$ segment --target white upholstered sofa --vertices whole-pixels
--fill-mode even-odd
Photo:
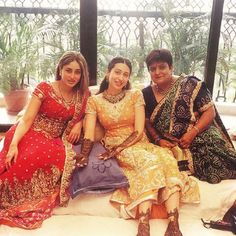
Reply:
[[[17,228],[13,228],[3,225],[0,226],[0,236],[45,236],[49,235],[56,236],[136,236],[137,222],[134,220],[125,220],[120,218],[118,213],[109,203],[110,193],[105,194],[83,194],[69,202],[69,206],[66,208],[56,208],[52,217],[44,221],[44,222],[41,228],[34,230],[25,230]],[[180,212],[180,224],[182,232],[184,236],[227,236],[234,235],[230,232],[204,228],[200,219],[203,218],[206,220],[213,220],[220,219],[236,198],[236,180],[225,180],[218,184],[213,185],[205,182],[199,181],[201,197],[201,204],[182,204]],[[163,236],[167,225],[167,220],[153,219],[151,222],[151,236]]]

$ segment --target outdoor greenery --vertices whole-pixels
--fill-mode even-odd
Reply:
[[[67,50],[80,50],[79,46],[80,40],[80,17],[79,12],[73,11],[64,14],[55,14],[55,13],[43,15],[27,15],[5,13],[0,15],[0,92],[5,94],[9,91],[25,88],[30,84],[45,80],[50,80],[54,79],[55,70],[56,64],[60,56]],[[139,36],[135,41],[128,42],[128,45],[121,45],[118,43],[112,43],[107,36],[106,16],[98,18],[98,70],[97,74],[98,84],[102,79],[106,70],[108,61],[115,56],[119,55],[127,57],[132,61],[133,69],[132,79],[134,83],[146,82],[150,81],[144,61],[147,54],[154,48],[167,48],[172,51],[174,58],[174,70],[175,74],[185,73],[186,74],[194,74],[203,79],[204,69],[207,50],[210,20],[209,12],[200,16],[183,15],[181,10],[176,10],[174,1],[170,0],[156,1],[156,0],[146,2],[146,10],[155,8],[161,11],[161,18],[162,24],[160,27],[156,25],[159,19],[153,18],[145,18],[137,20],[139,25],[136,25],[138,30]],[[236,65],[233,57],[236,53],[232,48],[231,40],[224,40],[225,48],[219,52],[216,74],[217,78],[221,80],[222,85],[217,82],[214,86],[223,86],[224,92],[230,87],[236,89]]]
[[[71,14],[54,16],[55,17],[48,16],[44,18],[44,22],[42,27],[38,30],[39,36],[43,42],[43,44],[39,50],[39,56],[37,72],[37,78],[40,80],[49,80],[54,78],[55,71],[56,65],[60,57],[64,52],[68,50],[72,50],[79,51],[79,42],[80,34],[79,36],[80,26],[80,18],[78,13],[71,12]]]
[[[17,15],[9,14],[1,14],[0,35],[0,90],[3,94],[13,90],[19,90],[24,89],[29,84],[30,76],[34,76],[36,68],[37,53],[37,47],[36,28],[34,22],[27,22],[27,19],[21,17]]]
[[[152,49],[159,48],[167,48],[172,51],[174,60],[174,72],[177,74],[183,73],[188,74],[198,74],[202,75],[204,71],[204,63],[206,58],[209,29],[210,15],[208,14],[202,15],[198,17],[181,17],[182,12],[174,10],[174,4],[170,1],[164,0],[161,5],[155,1],[150,2],[150,7],[159,4],[156,6],[161,12],[164,19],[163,24],[166,24],[162,27],[158,28],[158,32],[156,37],[153,36],[152,28],[148,28],[151,23],[146,21],[148,20],[140,21],[139,30],[140,37],[137,40],[137,42],[132,44],[127,47],[119,47],[119,45],[113,45],[105,40],[104,34],[104,23],[102,19],[99,23],[99,27],[98,29],[100,42],[102,42],[103,47],[99,47],[99,62],[100,70],[105,71],[103,68],[107,63],[109,58],[116,55],[120,55],[128,57],[132,61],[133,69],[133,73],[132,78],[134,82],[148,82],[149,78],[144,61],[146,56]],[[100,79],[100,72],[97,77]]]
[[[6,94],[10,91],[24,89],[30,85],[43,80],[49,80],[54,77],[56,64],[60,56],[67,50],[79,50],[79,18],[78,14],[61,15],[53,17],[49,16],[41,18],[42,17],[36,17],[32,20],[16,14],[1,14],[0,19],[0,83],[0,92]]]
[[[236,97],[236,59],[235,57],[236,53],[236,49],[234,48],[230,45],[225,44],[225,48],[219,51],[217,64],[216,71],[216,78],[214,86],[217,89],[222,91],[222,93],[226,93],[227,92],[228,97],[232,102]]]

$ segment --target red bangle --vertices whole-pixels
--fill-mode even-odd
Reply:
[[[158,144],[158,142],[163,138],[158,137],[156,139],[155,137],[154,143],[157,144]]]

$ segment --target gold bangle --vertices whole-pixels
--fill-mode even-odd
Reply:
[[[194,128],[197,132],[198,135],[200,132],[199,128],[197,126],[193,126],[193,130]]]

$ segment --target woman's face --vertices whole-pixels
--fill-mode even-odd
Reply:
[[[72,62],[63,66],[60,72],[61,78],[64,84],[70,87],[74,87],[80,81],[81,77],[81,68],[77,61],[72,61]]]
[[[159,62],[153,62],[149,67],[149,72],[152,80],[155,84],[160,85],[165,85],[171,82],[172,80],[172,74],[173,68],[169,66],[167,62],[157,61]]]
[[[121,91],[126,85],[129,79],[130,75],[130,70],[128,66],[126,64],[122,63],[117,63],[111,70],[108,74],[107,77],[108,75],[109,84],[108,89],[111,89],[117,91]]]

